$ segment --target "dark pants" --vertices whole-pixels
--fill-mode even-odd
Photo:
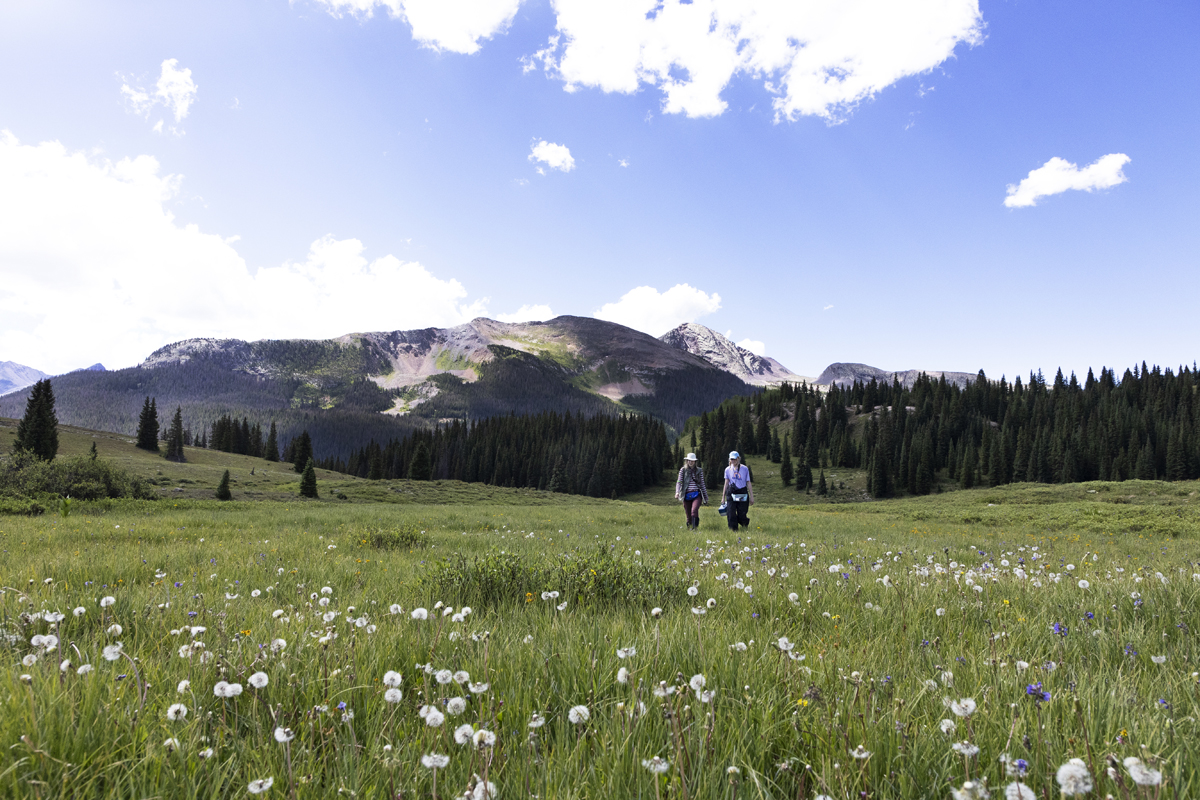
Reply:
[[[691,528],[698,528],[699,522],[698,512],[703,500],[701,495],[696,495],[698,496],[691,500],[683,499],[683,505],[688,527]]]
[[[741,501],[735,501],[730,498],[727,503],[727,511],[726,515],[728,526],[731,530],[737,531],[739,524],[748,528],[749,526],[748,512],[749,506],[749,500]]]

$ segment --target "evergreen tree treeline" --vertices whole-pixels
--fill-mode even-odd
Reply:
[[[55,398],[50,379],[43,379],[34,384],[27,402],[25,413],[19,422],[13,447],[14,452],[27,451],[37,458],[46,461],[51,461],[56,457],[59,445],[58,434],[58,421],[55,408]]]
[[[474,423],[458,421],[381,445],[373,441],[344,460],[330,457],[317,463],[320,467],[372,479],[451,479],[510,487],[527,487],[595,497],[609,497],[630,493],[663,482],[663,471],[673,460],[664,423],[644,416],[580,415],[569,412],[491,417]]]
[[[873,380],[847,387],[833,386],[825,395],[805,385],[783,387],[728,401],[714,411],[689,420],[684,432],[698,431],[703,462],[723,464],[724,451],[734,449],[775,458],[775,433],[768,435],[764,419],[787,426],[790,453],[800,461],[798,488],[807,483],[806,469],[836,467],[865,469],[871,495],[883,498],[898,493],[927,494],[936,488],[939,475],[966,488],[1022,482],[1061,483],[1139,479],[1183,480],[1200,478],[1200,374],[1195,365],[1174,371],[1142,365],[1125,371],[1118,382],[1115,371],[1104,367],[1097,378],[1090,369],[1082,382],[1059,371],[1050,383],[1038,372],[1025,381],[989,381],[983,371],[965,387],[923,375],[910,387]],[[719,470],[712,470],[708,480],[719,482]]]

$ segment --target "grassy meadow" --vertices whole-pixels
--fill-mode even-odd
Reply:
[[[1068,787],[1123,798],[1200,796],[1200,654],[1191,630],[1200,589],[1197,483],[1023,485],[885,502],[783,505],[762,489],[748,530],[732,536],[710,506],[698,532],[686,531],[680,511],[655,494],[642,502],[602,501],[456,484],[381,487],[365,482],[351,501],[290,499],[282,477],[266,501],[181,498],[173,465],[147,454],[144,468],[169,474],[165,500],[74,503],[68,515],[0,516],[0,796],[160,798],[268,797],[815,798],[985,797],[1059,797],[1062,765]],[[183,465],[195,481],[238,456],[199,453],[219,460]]]

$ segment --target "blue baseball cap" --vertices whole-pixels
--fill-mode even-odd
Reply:
[[[731,451],[729,454],[728,458],[731,459],[740,459],[740,454],[736,451]]]

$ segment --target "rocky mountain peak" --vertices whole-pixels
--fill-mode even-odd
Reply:
[[[793,373],[777,361],[768,357],[758,355],[738,345],[720,333],[705,326],[689,322],[680,325],[660,337],[661,341],[673,347],[699,356],[715,366],[739,377],[746,382],[755,385],[771,385],[786,382],[812,381]]]

